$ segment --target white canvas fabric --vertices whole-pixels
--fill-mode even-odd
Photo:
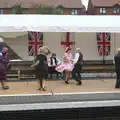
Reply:
[[[120,16],[89,16],[69,15],[0,15],[0,32],[20,32],[25,31],[50,32],[120,32]]]

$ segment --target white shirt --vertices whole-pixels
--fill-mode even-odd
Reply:
[[[80,53],[76,53],[75,55],[75,59],[73,60],[73,64],[76,64],[78,60],[80,55],[78,54]]]
[[[53,67],[56,66],[55,61],[52,57],[52,60],[53,64],[51,66],[51,58],[49,58],[48,61],[48,65],[49,67]],[[61,63],[61,62],[56,56],[57,64],[57,65]]]

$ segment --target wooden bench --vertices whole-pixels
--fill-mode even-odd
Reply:
[[[16,81],[16,79],[20,80],[20,70],[10,70],[8,74],[7,75],[8,79],[14,79],[14,77]]]
[[[23,67],[20,68],[19,66],[19,69],[14,72],[9,73],[8,76],[9,77],[17,77],[18,80],[25,79],[34,79],[35,77],[35,75],[33,69],[31,67],[27,67],[21,68]],[[92,73],[90,72],[95,73],[101,73],[99,72],[103,73],[101,72],[109,73],[110,71],[110,73],[115,71],[114,66],[112,65],[110,66],[83,66],[83,68],[82,72],[85,73]]]
[[[18,80],[25,79],[34,79],[35,77],[33,68],[32,68],[29,66],[33,63],[30,61],[16,61],[18,62],[13,62],[11,63],[12,67],[8,75],[8,79],[10,77],[14,77],[12,78],[16,77]],[[102,61],[85,61],[84,63],[82,72],[85,73],[97,73],[104,72],[108,73],[111,72],[115,72],[115,69],[113,64],[112,61],[107,61],[105,66],[104,64],[103,66]]]

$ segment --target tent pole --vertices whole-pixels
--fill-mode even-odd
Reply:
[[[73,55],[76,55],[75,54],[75,32],[73,32],[73,43],[74,41],[73,50]],[[74,57],[75,57],[76,56],[74,56]]]
[[[104,48],[103,49],[102,53],[103,51],[103,65],[105,65],[105,57]],[[103,38],[103,43],[105,41]],[[102,46],[104,47],[106,46]],[[106,33],[105,32],[105,34],[106,34]]]
[[[114,56],[116,52],[116,33],[114,33]]]

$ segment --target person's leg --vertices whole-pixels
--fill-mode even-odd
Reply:
[[[2,88],[6,87],[5,86],[3,80],[0,81]]]
[[[59,73],[57,71],[56,74],[57,79],[59,79]]]
[[[77,82],[78,80],[76,73],[76,69],[75,66],[72,72],[72,78],[76,80]]]
[[[115,88],[120,88],[120,73],[117,69],[116,74],[117,76]]]
[[[53,70],[52,67],[49,67],[48,70],[49,70],[50,78],[52,78],[53,71],[52,73]]]
[[[43,86],[42,85],[43,76],[40,75],[39,78],[39,83],[40,87],[39,90],[41,90]]]
[[[46,80],[45,76],[46,76],[48,72],[47,71],[43,74],[42,85],[42,90],[45,91],[46,91]]]
[[[69,81],[71,76],[71,72],[69,70],[68,72],[68,83]]]
[[[59,79],[59,72],[55,70],[56,66],[54,66],[53,69],[53,74],[55,74],[57,79]]]
[[[82,69],[82,65],[80,64],[78,64],[76,68],[77,78],[78,81],[77,85],[81,85],[82,83],[81,79],[82,79],[81,75]]]
[[[46,91],[46,85],[45,84],[46,82],[44,78],[42,81],[42,90],[45,91]]]
[[[9,89],[8,81],[5,81],[6,87],[8,87]]]
[[[5,81],[4,79],[5,85],[5,86],[9,89],[7,78],[7,73],[5,76]]]
[[[77,81],[77,85],[81,85],[82,84],[81,79],[80,69],[79,69],[77,65],[75,65],[73,70],[72,73],[72,78],[76,80]]]
[[[82,85],[81,77],[81,73],[79,72],[77,72],[78,79],[77,83],[78,81],[77,85]]]
[[[9,86],[6,86],[6,81],[5,80],[1,80],[1,85],[3,89],[9,89]]]
[[[81,85],[82,83],[81,78],[82,80],[81,73],[82,69],[82,65],[80,65],[78,71],[77,70],[78,80],[78,84],[76,85]]]
[[[62,77],[65,81],[66,75],[65,71],[63,71],[63,72]]]
[[[54,68],[54,71],[56,75],[56,78],[59,79],[59,75],[60,73],[59,72],[55,70],[55,66]]]
[[[69,72],[67,71],[65,71],[65,83],[68,84],[69,84],[68,81]]]
[[[77,72],[78,78],[79,80],[83,79],[81,77],[81,73],[79,72]]]

